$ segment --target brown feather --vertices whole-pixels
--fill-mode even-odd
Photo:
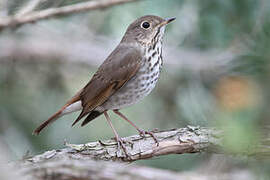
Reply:
[[[49,119],[42,123],[39,127],[34,130],[33,134],[35,135],[39,135],[40,132],[48,125],[58,119],[61,115],[63,110],[70,105],[80,100],[80,95],[82,90],[80,90],[77,94],[70,99],[61,109],[49,118]]]
[[[91,111],[88,115],[84,120],[81,125],[82,126],[84,126],[85,125],[99,116],[105,112],[93,111]]]
[[[139,68],[141,64],[140,64],[142,57],[141,52],[134,47],[118,46],[104,62],[100,67],[88,84],[84,88],[81,93],[80,97],[81,97],[83,109],[81,113],[72,125],[72,126],[76,124],[82,118],[99,106],[100,106],[109,99],[109,97],[115,93],[118,90],[129,80],[135,75]],[[124,54],[120,49],[125,48]]]
[[[73,126],[82,118],[90,112],[101,103],[102,103],[106,100],[109,95],[111,90],[112,90],[113,86],[113,84],[108,88],[104,90],[105,91],[100,93],[102,94],[100,94],[94,98],[86,104],[86,108],[85,106],[82,111],[78,117],[74,122],[72,125]]]

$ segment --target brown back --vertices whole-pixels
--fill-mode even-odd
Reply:
[[[82,102],[83,110],[79,116],[73,124],[77,123],[80,119],[93,110],[97,107],[101,105],[113,94],[120,88],[135,75],[139,68],[140,67],[142,58],[141,51],[135,46],[122,45],[120,44],[109,56],[99,68],[90,81],[83,89],[80,95],[80,98]]]

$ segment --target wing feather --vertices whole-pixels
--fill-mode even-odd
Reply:
[[[81,113],[78,117],[73,124],[74,125],[83,117],[108,100],[110,96],[111,96],[127,82],[135,75],[141,65],[142,55],[141,57],[141,52],[137,49],[133,47],[122,46],[118,46],[100,67],[94,75],[90,81],[83,89],[80,95],[80,98],[82,102],[83,109]]]

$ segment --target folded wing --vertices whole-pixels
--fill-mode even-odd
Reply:
[[[118,46],[104,62],[99,68],[90,81],[83,89],[80,95],[81,100],[83,109],[78,117],[73,124],[74,126],[82,118],[86,115],[92,111],[97,107],[102,105],[105,102],[119,89],[134,76],[140,67],[142,58],[141,53],[139,50],[133,47],[122,46]]]

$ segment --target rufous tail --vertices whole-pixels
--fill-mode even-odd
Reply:
[[[48,125],[56,120],[61,117],[62,111],[62,109],[60,110],[53,115],[47,120],[40,125],[39,127],[34,130],[33,134],[35,135],[39,135],[40,132]]]
[[[64,110],[69,106],[73,104],[78,101],[80,101],[80,92],[82,91],[80,91],[69,101],[57,112],[53,115],[47,120],[44,122],[37,128],[33,131],[33,135],[39,135],[39,134],[44,128],[58,119],[63,115],[69,113],[64,113]]]

